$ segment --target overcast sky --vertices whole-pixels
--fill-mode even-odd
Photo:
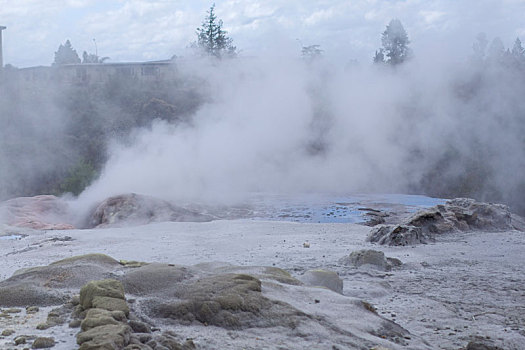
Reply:
[[[374,52],[380,45],[380,35],[391,18],[400,18],[408,33],[415,55],[456,55],[460,58],[469,54],[476,33],[485,32],[489,39],[499,36],[507,47],[518,37],[525,41],[525,0],[317,0],[216,0],[216,13],[224,22],[224,26],[242,54],[248,56],[267,54],[299,54],[301,45],[319,44],[327,56],[345,60],[355,59],[361,62],[369,62]],[[110,56],[110,62],[155,60],[187,55],[186,48],[196,38],[195,29],[199,27],[212,1],[190,0],[0,0],[0,24],[8,27],[4,34],[4,62],[20,67],[51,64],[58,46],[69,39],[80,56],[84,50],[94,54],[97,46],[99,56]]]

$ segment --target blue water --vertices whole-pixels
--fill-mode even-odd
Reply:
[[[418,195],[387,194],[335,196],[329,195],[309,194],[294,196],[270,195],[260,196],[254,199],[251,203],[255,210],[254,219],[268,220],[321,223],[355,223],[364,222],[366,211],[358,209],[371,208],[387,211],[392,208],[402,206],[406,212],[415,212],[420,209],[434,206],[443,203],[447,200]]]
[[[0,236],[0,240],[15,240],[23,238],[23,236],[22,235],[18,235],[14,234],[12,235]]]

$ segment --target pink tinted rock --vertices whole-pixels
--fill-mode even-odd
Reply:
[[[51,195],[40,195],[32,197],[20,197],[11,199],[0,203],[0,219],[5,223],[11,226],[22,227],[43,230],[60,230],[75,229],[73,225],[67,222],[69,213],[67,203],[58,197]]]

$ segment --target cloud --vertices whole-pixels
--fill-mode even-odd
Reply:
[[[285,42],[292,43],[297,37],[305,44],[320,44],[326,55],[348,60],[354,58],[367,62],[380,44],[380,35],[391,18],[396,17],[402,21],[411,39],[415,53],[426,50],[429,42],[442,42],[448,46],[456,46],[459,54],[465,56],[476,34],[482,31],[492,36],[499,36],[507,45],[524,32],[521,15],[525,10],[525,3],[517,0],[471,0],[463,1],[441,0],[434,1],[368,0],[347,1],[343,0],[327,0],[320,2],[292,0],[269,0],[264,2],[249,0],[217,0],[216,11],[236,44],[246,55],[257,55]],[[46,1],[30,0],[20,2],[0,0],[0,17],[9,28],[4,34],[5,62],[21,66],[51,63],[57,46],[69,38],[77,51],[95,51],[92,38],[96,38],[101,54],[111,57],[113,61],[161,59],[183,54],[186,48],[195,38],[195,30],[201,23],[210,4],[202,1],[130,0],[113,1],[91,0]],[[299,54],[300,48],[295,41],[294,50]]]

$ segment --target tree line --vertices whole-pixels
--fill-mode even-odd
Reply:
[[[238,53],[237,47],[233,45],[233,39],[229,37],[222,20],[218,18],[215,12],[215,4],[213,4],[208,11],[200,27],[196,29],[197,40],[189,44],[197,55],[214,57],[218,59],[236,57]],[[374,64],[383,64],[393,66],[400,65],[413,57],[413,52],[409,46],[410,42],[407,32],[399,19],[392,19],[381,34],[381,47],[375,53],[372,60]],[[489,44],[486,34],[480,32],[473,45],[473,59],[479,61],[489,60],[510,63],[523,63],[525,59],[525,52],[520,39],[516,38],[512,49],[505,49],[500,38],[496,38]],[[103,57],[84,51],[81,59],[68,39],[64,44],[61,44],[55,53],[53,65],[88,63],[104,63],[110,57]],[[308,62],[314,61],[322,57],[323,51],[319,44],[302,46],[301,55]]]

